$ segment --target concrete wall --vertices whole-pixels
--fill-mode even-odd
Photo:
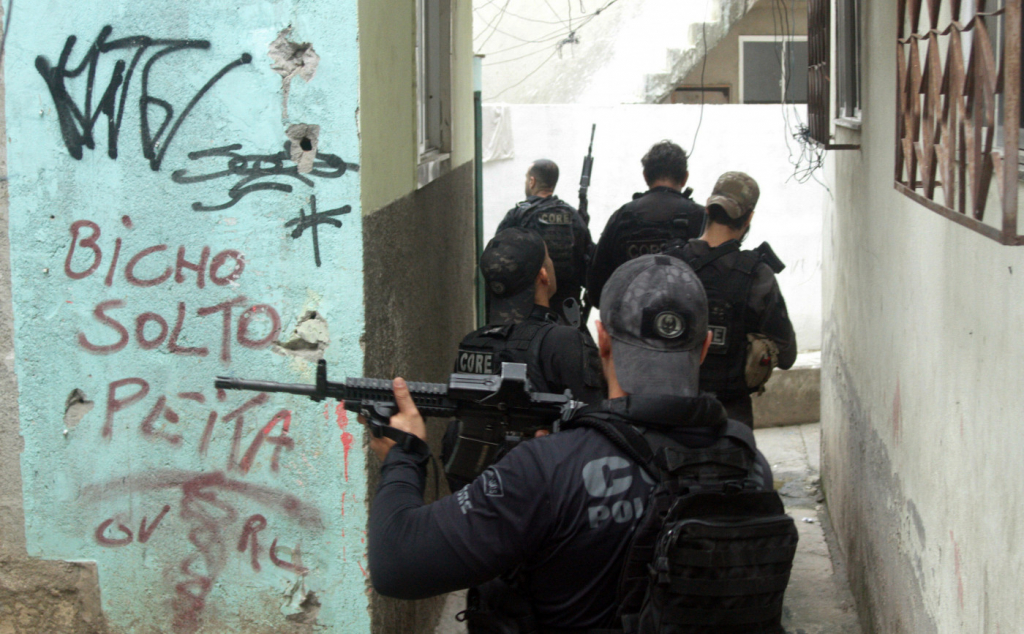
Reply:
[[[893,190],[896,86],[895,46],[897,9],[895,0],[869,0],[863,3],[863,127],[859,133],[837,129],[837,143],[860,143],[863,150],[833,153],[835,204],[827,207],[824,230],[824,319],[822,372],[823,480],[838,541],[848,559],[853,589],[868,625],[885,634],[1018,632],[1024,619],[1019,587],[1024,569],[1024,487],[1017,468],[1024,460],[1020,421],[1024,405],[1024,375],[1019,368],[1024,349],[1024,249],[1000,245],[909,200]]]
[[[513,159],[487,162],[484,167],[484,234],[489,240],[507,211],[523,197],[524,174],[533,160],[544,157],[558,162],[561,172],[557,194],[576,206],[579,176],[589,140],[590,123],[597,123],[594,151],[595,159],[590,196],[591,232],[596,243],[610,215],[630,199],[634,192],[646,190],[640,159],[652,144],[668,137],[690,151],[699,120],[697,143],[689,167],[694,199],[704,202],[721,172],[732,170],[746,171],[758,181],[762,193],[747,245],[754,247],[767,240],[788,267],[778,277],[796,332],[800,351],[812,351],[820,348],[821,298],[821,207],[829,194],[813,180],[802,185],[791,179],[793,168],[785,140],[782,114],[778,105],[705,106],[702,121],[700,105],[639,105],[608,107],[514,105],[509,107],[515,155]]]
[[[451,171],[417,190],[417,145],[414,40],[407,39],[415,34],[415,1],[385,3],[360,0],[360,51],[363,62],[360,120],[363,155],[362,185],[363,211],[363,277],[366,329],[362,342],[365,375],[379,377],[404,376],[412,380],[444,382],[452,369],[457,342],[475,327],[475,226],[473,184],[472,6],[469,0],[452,0]],[[445,597],[415,602],[391,600],[370,592],[372,632],[432,632],[438,620]],[[375,492],[380,465],[371,457],[366,464],[369,490]],[[437,454],[442,427],[441,421],[434,421],[430,429]],[[434,495],[433,486],[427,487],[428,500]]]
[[[21,478],[3,479],[5,556],[32,558],[3,564],[4,631],[99,631],[130,632],[305,632],[324,625],[342,632],[369,628],[362,557],[367,483],[360,431],[350,426],[343,411],[296,397],[217,392],[211,381],[219,374],[310,382],[316,356],[327,357],[336,376],[362,374],[363,266],[359,179],[357,14],[355,1],[268,0],[237,5],[43,1],[21,11],[6,42],[5,73],[11,276],[3,275],[3,295],[13,299],[13,355],[3,355],[17,378],[18,401],[4,399],[5,466],[21,464]],[[4,372],[4,396],[11,397],[11,375]],[[116,115],[112,125],[100,111],[109,105]],[[291,138],[293,154],[280,153]],[[60,560],[88,560],[86,567]]]
[[[708,51],[706,67],[699,62],[680,84],[680,86],[700,87],[702,83],[701,75],[703,71],[703,86],[729,86],[729,103],[738,104],[740,95],[739,36],[777,36],[781,40],[785,32],[790,35],[807,36],[807,5],[805,0],[786,2],[782,0],[760,0],[738,21],[714,48]],[[788,18],[788,27],[784,26]]]

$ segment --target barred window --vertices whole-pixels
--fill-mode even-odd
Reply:
[[[939,214],[1004,244],[1024,244],[1018,229],[1019,144],[1021,113],[1021,0],[903,0],[898,4],[897,129],[895,187],[902,193]],[[993,207],[1000,207],[1001,217],[986,212]]]

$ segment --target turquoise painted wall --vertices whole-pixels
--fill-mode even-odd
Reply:
[[[312,382],[314,362],[277,344],[289,339],[302,316],[313,310],[328,323],[330,342],[325,353],[335,379],[361,374],[363,314],[358,118],[357,0],[282,0],[157,2],[134,0],[43,0],[15,9],[5,61],[16,361],[24,452],[21,457],[29,554],[40,558],[97,560],[105,613],[114,632],[288,632],[312,617],[337,633],[368,630],[364,548],[366,482],[361,430],[331,403],[318,405],[298,397],[213,390],[216,374]],[[307,64],[288,82],[273,68],[268,46],[290,25],[284,40],[312,44],[315,54],[296,55]],[[319,125],[318,136],[303,132],[296,124]],[[294,152],[281,153],[291,127]]]

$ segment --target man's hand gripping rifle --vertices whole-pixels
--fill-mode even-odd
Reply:
[[[568,419],[582,404],[572,399],[571,393],[557,394],[534,392],[527,378],[525,364],[503,363],[500,375],[455,373],[450,376],[449,383],[407,382],[411,395],[422,417],[457,417],[461,422],[459,439],[444,469],[447,473],[471,480],[496,461],[502,448],[530,438],[540,429],[558,430],[559,423]],[[331,398],[342,402],[345,409],[365,416],[373,436],[390,438],[405,450],[427,450],[419,438],[389,425],[390,418],[398,411],[390,380],[365,378],[349,378],[344,383],[327,381],[326,361],[319,360],[315,384],[290,384],[225,377],[216,377],[215,388],[267,392],[281,392],[306,396],[315,401]]]

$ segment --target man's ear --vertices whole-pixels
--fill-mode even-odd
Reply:
[[[712,332],[708,331],[707,335],[702,347],[701,352],[700,360],[702,364],[706,357],[713,338]]]
[[[754,215],[755,211],[752,210],[749,215],[747,220],[745,224],[745,227],[750,227],[752,222],[752,219]]]
[[[542,266],[539,271],[535,280],[535,288],[544,287],[548,286],[550,283],[550,279],[546,267]]]
[[[604,327],[602,321],[598,320],[594,323],[596,323],[598,334],[598,346],[601,359],[606,360],[611,358],[612,350],[611,338]]]
[[[689,173],[688,171],[684,173],[684,176],[681,184],[681,188],[685,187],[689,177]]]

